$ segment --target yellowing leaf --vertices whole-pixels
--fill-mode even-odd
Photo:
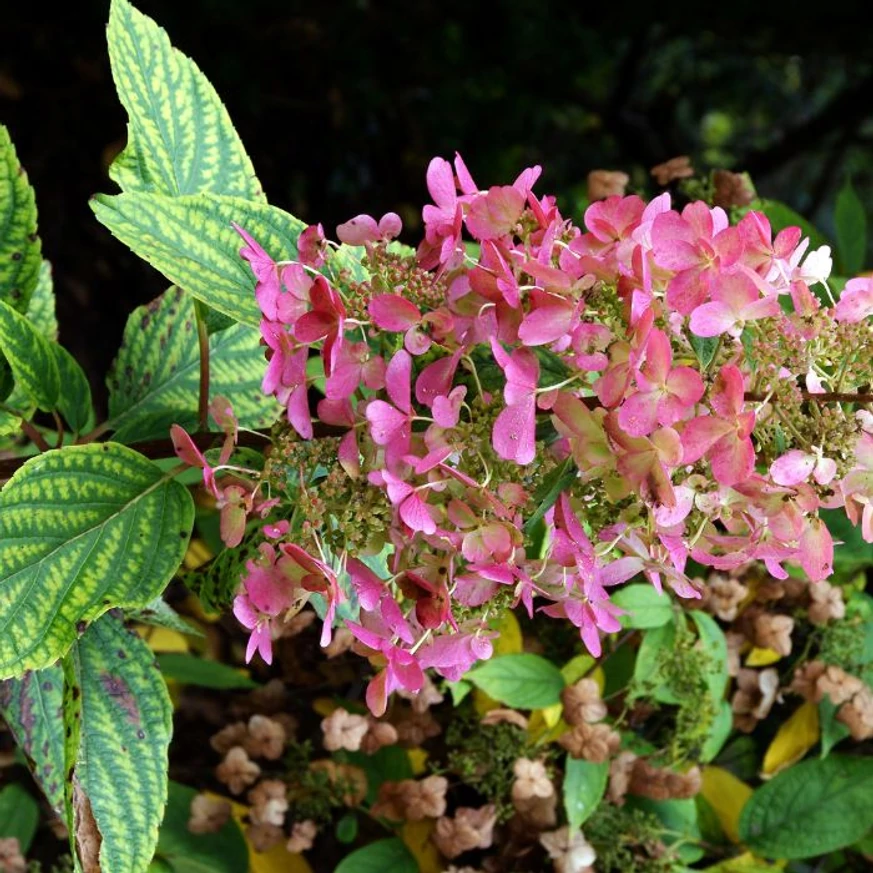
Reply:
[[[586,675],[596,663],[594,658],[589,655],[577,655],[569,661],[561,668],[561,672],[567,685],[573,684]]]
[[[158,653],[188,653],[190,646],[188,639],[178,631],[162,627],[137,627],[137,631],[145,640],[152,651]]]
[[[561,703],[558,703],[542,709],[541,711],[545,724],[550,728],[555,726],[561,718],[563,707]]]
[[[428,754],[424,749],[417,747],[408,750],[408,755],[413,774],[416,776],[422,775],[426,770],[426,765]]]
[[[265,853],[256,852],[252,847],[246,834],[246,842],[249,848],[249,873],[313,873],[312,869],[305,857],[300,854],[292,854],[287,851],[284,841]]]
[[[705,873],[771,873],[776,873],[784,868],[786,864],[784,860],[771,863],[760,859],[749,851],[733,858],[727,859],[705,869]]]
[[[596,682],[600,693],[602,695],[604,691],[606,678],[603,669],[599,666],[590,673],[589,677]]]
[[[500,635],[493,641],[494,655],[517,654],[523,652],[523,640],[521,631],[518,621],[513,613],[507,610],[494,628]]]
[[[714,766],[705,766],[702,772],[702,796],[712,807],[726,836],[735,843],[739,842],[738,825],[740,814],[746,802],[753,792],[751,788],[726,769]]]
[[[445,869],[439,852],[431,841],[430,837],[436,824],[432,819],[416,822],[406,822],[400,830],[400,838],[416,859],[420,873],[440,873]]]
[[[776,651],[772,649],[753,647],[747,656],[744,664],[748,667],[766,667],[780,660],[782,656]]]
[[[477,688],[473,693],[474,710],[481,716],[485,715],[488,712],[501,706],[499,702],[492,698],[483,691]]]
[[[820,726],[818,706],[813,701],[807,701],[782,725],[765,753],[761,774],[762,778],[769,778],[800,760],[820,738]]]
[[[191,540],[183,560],[184,567],[189,570],[193,570],[203,565],[213,557],[213,553],[202,539],[196,538]]]
[[[314,700],[312,706],[313,710],[319,715],[326,718],[334,712],[338,708],[338,704],[331,698],[323,697],[319,697]]]
[[[548,724],[545,717],[546,710],[540,709],[532,712],[528,726],[528,733],[532,741],[537,744],[551,742],[555,740],[570,729],[568,724],[561,718],[553,725]]]
[[[249,873],[312,873],[312,869],[305,857],[299,854],[291,854],[286,850],[284,842],[265,853],[256,852],[249,841],[245,821],[249,808],[235,800],[213,792],[207,791],[205,795],[213,799],[230,801],[232,816],[240,826],[249,850]]]

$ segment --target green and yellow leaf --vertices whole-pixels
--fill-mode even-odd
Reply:
[[[194,62],[172,46],[165,31],[125,0],[112,0],[107,34],[112,72],[119,97],[129,116],[127,145],[110,167],[110,175],[123,190],[177,195],[201,193],[229,194],[252,200],[263,200],[264,196],[250,160],[225,108],[213,87]]]
[[[79,744],[74,757],[68,757],[79,806],[87,801],[100,836],[99,855],[100,869],[114,873],[140,873],[147,869],[154,852],[167,798],[168,747],[172,731],[172,708],[166,687],[149,648],[114,615],[106,615],[96,621],[68,652],[66,675],[78,692],[80,723]]]
[[[0,123],[0,302],[5,302],[21,313],[26,312],[32,295],[37,285],[42,261],[40,240],[37,234],[37,213],[33,188],[29,184],[27,176],[19,162],[7,128]]]
[[[88,624],[113,607],[139,607],[151,602],[164,588],[183,558],[193,523],[193,504],[186,489],[141,455],[115,442],[54,450],[31,459],[18,470],[0,494],[0,677],[21,676],[26,670],[44,668],[63,655]]]
[[[305,224],[280,209],[239,197],[213,195],[189,195],[174,197],[151,193],[127,193],[113,196],[97,195],[90,202],[98,219],[123,243],[161,272],[174,284],[184,289],[202,302],[235,320],[254,326],[259,325],[260,315],[254,296],[254,281],[248,264],[239,257],[242,240],[230,224],[235,221],[252,235],[274,259],[293,259],[297,256],[296,241]]]
[[[197,425],[199,386],[199,353],[193,299],[177,288],[171,288],[148,305],[137,308],[128,319],[118,356],[108,376],[109,398],[109,421],[119,442],[165,437],[174,423],[189,429]],[[210,389],[212,396],[223,394],[230,398],[241,426],[252,428],[268,427],[280,416],[281,408],[272,397],[265,396],[260,389],[266,364],[258,332],[245,325],[234,325],[210,336]]]
[[[29,320],[10,305],[0,301],[0,349],[8,361],[16,385],[41,409],[49,411],[57,407],[60,391],[60,378],[57,360],[52,345]]]

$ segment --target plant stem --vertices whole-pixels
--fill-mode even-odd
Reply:
[[[29,421],[22,419],[21,424],[21,429],[27,436],[37,447],[42,452],[50,451],[51,447],[36,427]]]

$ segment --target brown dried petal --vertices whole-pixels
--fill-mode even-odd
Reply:
[[[263,715],[253,715],[248,722],[248,735],[245,744],[245,749],[251,757],[260,757],[269,760],[278,760],[283,754],[287,738],[284,726],[275,720]]]
[[[338,708],[321,721],[321,726],[323,733],[323,746],[329,751],[336,751],[343,749],[350,751],[358,751],[361,747],[361,743],[370,727],[367,717],[350,713],[343,708]]]
[[[317,832],[317,826],[313,820],[307,820],[300,822],[295,822],[292,827],[291,835],[286,845],[287,852],[294,854],[299,854],[312,848]]]
[[[630,181],[628,174],[620,171],[594,170],[588,173],[587,181],[588,197],[590,201],[598,200],[613,196],[623,196]]]
[[[677,156],[653,167],[650,172],[660,186],[664,186],[668,184],[672,181],[690,177],[694,175],[694,171],[688,156]]]
[[[235,746],[244,746],[248,738],[248,730],[246,724],[240,721],[228,725],[211,737],[210,744],[215,751],[224,756],[229,750]]]
[[[772,649],[784,657],[791,653],[792,646],[791,635],[794,625],[794,620],[791,616],[766,613],[761,613],[755,617],[754,624],[755,645],[762,648]]]
[[[602,701],[598,684],[593,679],[583,678],[574,684],[564,688],[561,694],[561,700],[563,707],[563,715],[568,724],[575,725],[585,722],[592,723],[600,721],[606,716],[607,711],[606,704]]]
[[[607,760],[619,750],[621,742],[620,735],[607,724],[588,724],[583,722],[574,726],[571,730],[561,736],[557,742],[574,758],[582,758],[593,763],[601,763]]]
[[[230,749],[222,762],[216,769],[216,777],[227,786],[232,794],[240,794],[243,790],[256,781],[261,772],[259,765],[251,761],[244,748],[238,746]]]
[[[827,666],[816,682],[817,701],[821,700],[823,696],[828,696],[833,704],[839,705],[849,700],[863,688],[864,684],[859,678],[845,672],[841,667],[832,664]]]
[[[190,832],[197,834],[215,833],[221,830],[229,819],[232,811],[230,802],[223,798],[213,797],[200,793],[193,798],[190,809],[190,816],[187,827]]]

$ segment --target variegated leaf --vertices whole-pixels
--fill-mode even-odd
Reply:
[[[164,274],[172,283],[181,287],[201,301],[235,320],[254,326],[259,325],[260,315],[253,293],[254,282],[249,265],[238,256],[243,242],[230,223],[236,222],[254,236],[267,252],[276,259],[293,259],[297,256],[296,240],[306,224],[277,208],[236,197],[213,195],[191,195],[172,197],[158,194],[128,193],[114,196],[98,195],[90,201],[97,218],[122,242]]]
[[[173,195],[203,193],[229,194],[252,200],[265,200],[252,165],[227,112],[215,90],[194,62],[172,46],[165,31],[125,0],[112,0],[107,35],[113,76],[120,99],[129,115],[127,146],[110,167],[110,175],[124,191],[152,192]]]
[[[193,300],[178,288],[172,288],[149,304],[138,308],[129,317],[120,351],[108,378],[110,423],[119,442],[165,437],[173,423],[189,428],[196,426],[199,388],[199,353]],[[210,337],[210,392],[212,396],[222,394],[231,398],[235,413],[243,426],[253,428],[269,426],[279,417],[280,408],[273,398],[265,396],[260,389],[266,363],[258,332],[247,325],[236,324]]]
[[[41,454],[22,465],[0,493],[0,678],[22,675],[26,670],[44,668],[63,655],[90,623],[111,608],[144,606],[161,592],[182,561],[193,524],[193,505],[188,491],[142,455],[114,442],[70,447]]]

